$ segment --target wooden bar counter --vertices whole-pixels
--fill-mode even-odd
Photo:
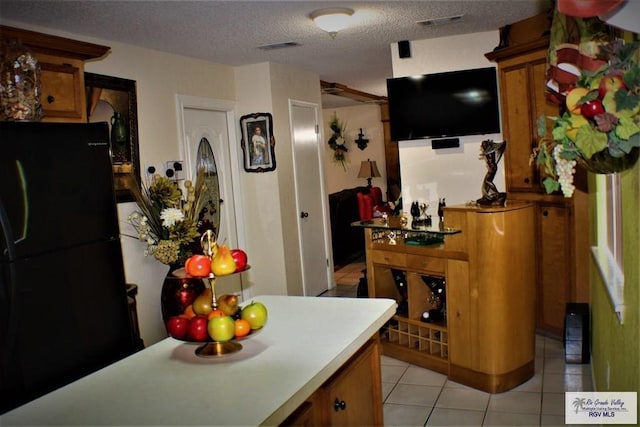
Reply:
[[[535,347],[535,270],[534,211],[532,203],[507,203],[506,207],[453,206],[445,208],[443,225],[422,230],[400,225],[400,218],[390,218],[386,225],[379,220],[366,224],[353,224],[365,227],[369,297],[395,298],[401,308],[406,297],[406,311],[398,313],[381,332],[384,354],[446,374],[452,380],[492,393],[509,390],[531,378],[534,373]],[[444,279],[446,286],[446,318],[438,322],[421,321],[422,314],[432,308],[433,296],[425,281],[435,277]],[[436,244],[415,245],[415,236],[421,233],[435,237]],[[397,275],[403,271],[406,278],[406,292],[398,289]],[[389,232],[393,232],[394,244],[389,237]]]

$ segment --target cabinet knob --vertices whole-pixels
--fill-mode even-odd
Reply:
[[[47,98],[46,97],[48,103],[51,104],[55,102],[55,97],[52,95],[48,95]]]
[[[334,402],[334,409],[336,412],[340,410],[345,410],[346,408],[346,402],[343,400],[341,401],[336,398]]]
[[[529,178],[525,178],[524,181],[524,183],[528,184],[530,183],[530,179]]]
[[[547,216],[549,215],[549,212],[546,210],[545,209],[542,213],[542,215],[546,217]]]

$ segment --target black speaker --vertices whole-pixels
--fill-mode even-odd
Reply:
[[[576,364],[585,363],[590,363],[589,307],[587,303],[567,303],[564,328],[564,336],[565,358],[566,363],[572,363]]]
[[[411,56],[411,51],[410,42],[406,40],[404,40],[398,42],[398,46],[399,56],[401,58],[410,58]]]
[[[459,147],[459,138],[446,138],[444,139],[435,139],[431,141],[432,147],[432,149],[436,149],[455,148]]]

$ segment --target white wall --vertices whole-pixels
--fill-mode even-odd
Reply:
[[[399,151],[404,211],[408,212],[411,202],[415,200],[429,204],[428,213],[437,216],[437,207],[439,198],[445,198],[448,205],[467,203],[482,197],[482,182],[486,172],[486,163],[479,158],[481,141],[487,139],[502,141],[502,134],[460,136],[460,147],[456,148],[433,150],[429,139],[399,142]],[[499,44],[499,35],[497,31],[487,32],[425,40],[411,41],[412,58],[399,58],[397,44],[391,44],[393,76],[398,77],[495,66],[483,56]],[[500,191],[505,191],[504,172],[501,161],[494,182]]]
[[[247,246],[245,249],[249,256],[252,269],[243,275],[249,282],[249,293],[253,296],[260,294],[286,294],[286,282],[282,236],[281,213],[279,204],[278,173],[282,166],[280,156],[282,151],[277,133],[281,131],[279,122],[274,117],[273,130],[276,141],[275,149],[276,171],[261,173],[241,173],[243,205],[246,211],[241,215],[251,220],[246,223]],[[269,63],[259,63],[235,68],[237,97],[244,101],[238,111],[238,121],[243,115],[260,112],[273,112],[270,72]]]
[[[377,162],[381,177],[372,179],[372,185],[380,187],[385,196],[387,184],[383,126],[381,120],[380,106],[376,104],[357,105],[323,110],[323,125],[326,185],[328,194],[349,188],[366,185],[366,179],[357,178],[361,161],[369,159]],[[346,171],[341,164],[334,161],[333,156],[334,152],[327,143],[332,134],[328,124],[334,111],[341,122],[346,123],[346,138],[348,151],[347,156]],[[365,150],[360,150],[357,146],[356,141],[361,127],[364,135],[369,142]]]

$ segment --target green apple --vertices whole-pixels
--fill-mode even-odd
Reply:
[[[234,337],[235,333],[235,322],[231,316],[221,316],[219,317],[212,317],[209,321],[207,326],[207,330],[209,335],[214,341],[221,342],[229,341]]]
[[[266,308],[263,303],[257,302],[252,302],[243,308],[241,312],[241,318],[247,320],[250,325],[252,330],[259,329],[265,325],[268,317],[268,313]]]

